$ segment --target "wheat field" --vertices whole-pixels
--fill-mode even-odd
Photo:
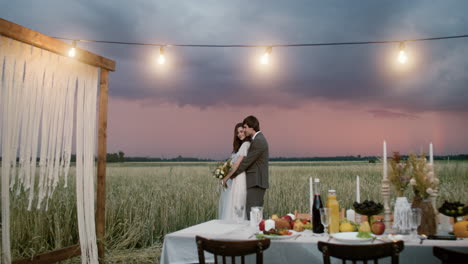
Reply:
[[[107,172],[106,203],[106,248],[109,256],[108,261],[122,262],[154,263],[158,259],[162,242],[165,234],[193,225],[213,219],[217,217],[219,191],[217,181],[210,175],[217,163],[187,163],[134,163],[108,164]],[[327,189],[335,189],[341,207],[350,208],[355,199],[356,175],[360,175],[361,189],[361,200],[369,199],[381,202],[380,191],[382,165],[362,162],[271,162],[270,167],[270,187],[265,198],[265,217],[274,213],[282,215],[292,211],[309,212],[309,177],[321,179],[321,195],[326,198]],[[11,245],[14,258],[29,257],[39,253],[78,243],[75,188],[74,184],[69,184],[68,190],[59,186],[50,201],[48,211],[26,210],[27,203],[26,194],[15,195],[11,192]],[[468,202],[466,194],[468,187],[468,162],[436,162],[436,172],[441,181],[438,202],[439,206],[444,200]],[[411,191],[407,190],[407,196],[411,199]],[[69,181],[73,183],[74,170]],[[138,252],[134,256],[130,252]]]

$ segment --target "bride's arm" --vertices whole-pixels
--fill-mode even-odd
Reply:
[[[239,156],[238,158],[231,168],[230,173],[229,171],[228,175],[223,178],[223,184],[225,185],[228,179],[231,178],[231,177],[238,168],[240,164],[244,158],[244,156]]]

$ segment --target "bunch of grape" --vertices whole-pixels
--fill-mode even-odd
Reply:
[[[441,214],[452,217],[457,217],[464,216],[468,214],[468,206],[464,206],[464,204],[459,202],[451,202],[445,201],[441,207],[438,210]]]
[[[354,209],[358,214],[370,216],[371,215],[376,215],[380,214],[383,210],[383,205],[379,203],[372,201],[365,200],[363,203],[354,202],[353,205]]]

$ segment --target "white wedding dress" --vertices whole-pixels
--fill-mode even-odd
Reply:
[[[227,188],[222,190],[220,195],[218,217],[220,220],[236,221],[246,220],[246,213],[245,211],[247,191],[246,188],[246,175],[244,171],[233,179],[229,179],[227,182]],[[250,142],[244,142],[239,149],[237,153],[231,155],[231,164],[234,164],[240,156],[247,157],[247,153],[250,146]]]

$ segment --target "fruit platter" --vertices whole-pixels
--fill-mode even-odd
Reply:
[[[460,238],[464,238],[468,237],[468,221],[460,221],[456,218],[461,217],[468,215],[468,206],[465,206],[465,204],[460,202],[461,201],[451,202],[445,201],[442,206],[438,209],[439,213],[451,217],[453,217],[454,222],[453,229],[453,233],[456,237]]]
[[[259,223],[259,228],[260,232],[257,234],[257,238],[261,238],[266,237],[272,239],[287,239],[294,238],[300,236],[300,232],[302,232],[307,228],[312,229],[311,223],[307,220],[297,218],[297,214],[289,214],[285,215],[280,218],[277,214],[273,214],[271,219],[263,220]]]
[[[362,203],[354,202],[353,205],[354,209],[358,214],[365,215],[369,217],[371,216],[380,214],[383,210],[384,208],[382,204],[371,201],[366,200]]]
[[[450,217],[454,217],[455,222],[457,219],[455,218],[463,216],[468,215],[468,206],[466,206],[462,203],[459,201],[455,202],[451,202],[445,201],[441,207],[437,210],[442,214]]]
[[[274,240],[279,240],[295,238],[301,235],[297,232],[292,230],[287,230],[283,232],[281,232],[278,234],[265,234],[261,232],[257,234],[257,238],[264,238],[262,237],[268,238]]]
[[[270,219],[260,221],[258,227],[260,232],[256,233],[256,237],[259,239],[266,237],[272,239],[286,239],[295,238],[301,235],[302,232],[308,229],[312,231],[312,223],[307,219],[303,219],[303,214],[298,214],[296,210],[295,214],[287,214],[280,217],[277,214],[273,214]],[[373,221],[371,224],[369,221],[365,221],[359,224],[345,218],[340,220],[339,225],[339,232],[331,235],[332,238],[345,242],[358,243],[369,241],[375,239],[377,235],[382,235],[385,230],[385,226],[383,222],[379,221]],[[379,204],[372,202],[368,202],[361,208],[370,210],[365,212],[378,213],[381,209]]]

